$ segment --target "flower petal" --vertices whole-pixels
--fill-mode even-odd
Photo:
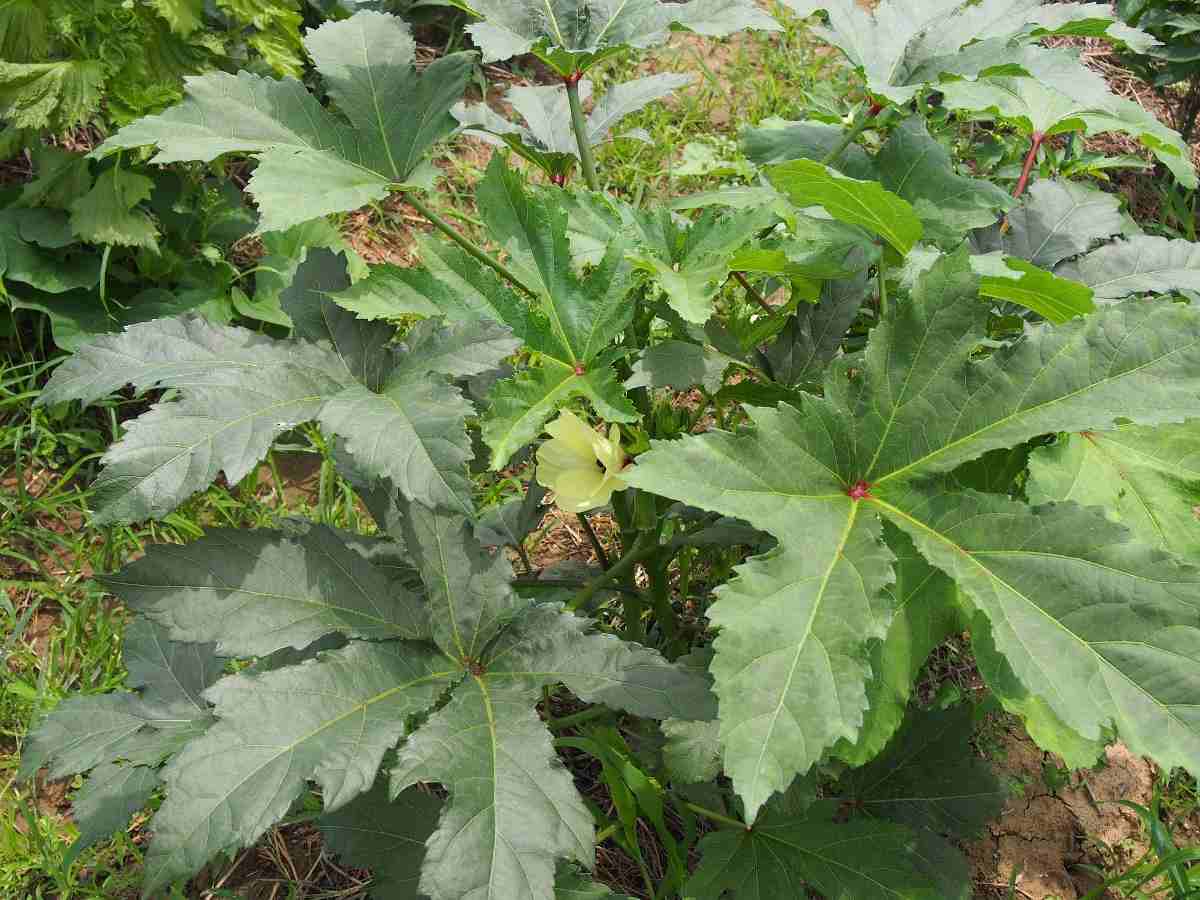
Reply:
[[[590,459],[593,454],[592,443],[595,433],[586,423],[573,413],[568,410],[562,410],[557,418],[546,426],[545,430],[555,439],[561,441],[582,455],[587,455]]]
[[[556,438],[545,442],[539,447],[536,456],[539,465],[547,465],[563,469],[596,466],[596,459],[589,446],[585,453],[580,453],[577,446]]]
[[[590,469],[577,469],[566,472],[556,479],[552,487],[556,494],[555,503],[565,510],[573,512],[582,512],[605,504],[611,496],[611,488],[605,490],[605,483],[609,480],[599,468],[594,466]]]

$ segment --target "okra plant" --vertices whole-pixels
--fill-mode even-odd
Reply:
[[[1200,247],[1142,234],[1112,193],[1062,174],[1083,136],[1110,130],[1133,135],[1184,186],[1197,184],[1186,146],[1045,37],[1086,34],[1137,49],[1153,40],[1094,4],[1006,0],[884,0],[870,13],[851,0],[785,1],[859,71],[862,102],[800,121],[766,123],[742,136],[754,180],[691,196],[628,199],[609,190],[592,149],[624,113],[685,84],[677,77],[610,87],[587,117],[585,74],[615,54],[661,45],[675,27],[713,36],[779,26],[749,0],[474,2],[468,32],[486,62],[533,52],[559,83],[510,92],[524,126],[463,99],[477,56],[447,55],[416,73],[413,39],[400,19],[370,11],[309,31],[305,43],[320,83],[216,72],[189,80],[185,101],[113,134],[96,154],[153,148],[158,163],[250,156],[262,231],[301,234],[310,221],[399,195],[436,229],[415,239],[419,264],[355,271],[335,248],[310,247],[280,299],[292,329],[274,336],[185,316],[145,322],[90,342],[54,371],[40,402],[92,401],[127,386],[165,392],[106,453],[97,491],[100,524],[162,517],[221,474],[233,483],[253,471],[278,437],[315,421],[379,529],[369,537],[296,520],[281,530],[214,529],[187,546],[160,545],[101,582],[136,614],[124,647],[131,692],[66,699],[44,719],[24,748],[23,773],[87,774],[74,803],[83,846],[115,830],[161,792],[146,860],[145,896],[155,897],[290,816],[315,814],[331,851],[372,870],[374,896],[524,900],[617,896],[590,878],[598,840],[613,841],[642,867],[646,897],[964,898],[972,891],[960,844],[998,812],[1007,792],[971,747],[975,709],[918,705],[913,685],[934,648],[964,633],[994,700],[1072,767],[1093,764],[1109,741],[1200,776],[1200,429],[1200,311],[1183,300],[1200,287]],[[474,194],[484,238],[467,237],[440,215],[431,148],[482,129],[532,166],[497,151]],[[548,492],[593,538],[598,566],[533,568],[526,545]],[[565,764],[583,753],[598,761],[612,807],[582,796]],[[527,495],[480,509],[484,470],[524,476]],[[637,820],[658,835],[666,876],[649,878]],[[1020,143],[1020,154],[984,164],[982,138]],[[603,546],[587,514],[610,509],[617,533]]]

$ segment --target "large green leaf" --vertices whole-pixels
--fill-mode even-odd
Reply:
[[[668,663],[656,650],[593,631],[593,621],[565,612],[557,603],[532,608],[511,628],[502,634],[488,653],[488,677],[491,682],[540,687],[561,682],[584,701],[603,704],[644,717],[663,719],[673,716],[691,720],[709,720],[716,714],[715,698],[710,693],[707,676],[701,671]]]
[[[670,212],[664,208],[654,217],[630,211],[623,219],[641,218],[640,228],[642,239],[631,257],[638,267],[648,271],[665,294],[668,304],[686,321],[698,324],[706,322],[714,313],[714,299],[728,278],[736,252],[773,221],[770,208],[752,208],[725,214],[716,209],[709,209],[685,228],[678,225]]]
[[[72,241],[65,217],[48,210],[10,209],[0,211],[0,277],[9,282],[19,282],[37,290],[56,295],[97,286],[100,273],[100,257],[89,253],[76,253],[65,258],[50,251],[61,248]],[[39,226],[54,223],[48,234],[39,233]]]
[[[409,499],[431,506],[440,506],[468,513],[473,512],[472,487],[465,465],[474,456],[465,423],[476,411],[450,378],[474,375],[494,369],[521,345],[502,324],[484,321],[457,323],[442,327],[426,320],[414,328],[379,393],[357,384],[328,399],[319,416],[321,423],[344,439],[342,446],[360,472],[372,478],[386,478]],[[344,310],[334,307],[340,315],[365,326]]]
[[[308,662],[258,675],[229,675],[208,691],[219,720],[204,736],[191,742],[164,770],[168,797],[153,819],[154,837],[146,857],[143,896],[150,897],[174,879],[191,875],[219,851],[231,851],[251,843],[287,812],[310,778],[320,784],[326,810],[334,811],[371,788],[385,752],[405,734],[407,717],[430,707],[454,673],[443,656],[422,645],[400,641],[383,644],[354,643]]]
[[[978,668],[992,694],[1009,713],[1020,716],[1027,732],[1038,746],[1061,757],[1067,767],[1073,769],[1089,768],[1096,765],[1103,755],[1106,746],[1117,739],[1108,728],[1095,739],[1087,739],[1063,723],[1043,698],[1033,693],[1021,682],[1004,656],[997,651],[987,616],[977,611],[968,622],[971,634],[972,648]]]
[[[1012,205],[1012,198],[1004,191],[987,181],[960,175],[955,171],[949,152],[929,135],[923,117],[913,116],[900,123],[876,158],[880,181],[886,189],[908,201],[922,222],[927,239],[949,246],[955,246],[969,230],[994,224],[999,213]]]
[[[1168,293],[1176,291],[1200,291],[1200,245],[1185,240],[1143,235],[1135,236],[1100,247],[1077,260],[1063,264],[1058,273],[1090,285],[1098,299],[1115,300],[1137,293]]]
[[[350,266],[352,276],[365,277],[367,266],[350,247],[338,230],[328,219],[318,218],[283,231],[266,233],[261,237],[264,253],[254,277],[254,289],[253,304],[258,315],[263,316],[268,310],[278,317],[265,320],[287,326],[293,324],[280,307],[281,296],[292,284],[299,267],[306,261],[310,248],[327,248],[337,253],[345,253]],[[322,285],[321,290],[332,289]]]
[[[862,410],[854,426],[857,462],[841,469],[848,481],[888,482],[909,476],[945,472],[992,449],[1012,446],[1049,431],[1108,428],[1120,417],[1147,424],[1176,421],[1195,413],[1196,394],[1191,386],[1200,352],[1196,331],[1199,313],[1173,304],[1119,305],[1058,326],[1035,328],[1027,337],[978,362],[971,355],[983,335],[987,306],[957,299],[972,293],[973,276],[963,272],[960,253],[929,273],[914,295],[915,302],[901,306],[875,329],[865,357],[867,396],[860,399],[848,395],[858,388],[833,381],[826,389]],[[939,279],[958,283],[952,290],[935,290]]]
[[[865,819],[837,822],[837,800],[821,800],[800,816],[770,815],[750,830],[723,829],[711,832],[700,841],[701,863],[685,887],[685,895],[700,900],[775,900],[786,897],[802,897],[810,887],[831,900],[946,900],[918,865],[920,859],[913,853],[917,838],[908,827],[881,820]]]
[[[417,885],[426,841],[433,832],[442,803],[433,793],[414,788],[404,791],[394,800],[389,800],[389,789],[385,778],[380,778],[371,790],[358,796],[336,811],[324,814],[316,821],[325,845],[347,863],[372,870],[371,892],[395,900],[419,900]]]
[[[450,795],[434,834],[429,838],[419,889],[434,900],[489,896],[526,900],[552,900],[556,858],[568,858],[590,866],[593,854],[593,819],[579,796],[569,774],[555,756],[550,735],[532,707],[540,695],[537,689],[511,684],[497,684],[489,676],[472,676],[455,690],[450,702],[432,715],[400,749],[391,782],[393,796],[419,782],[440,782]]]
[[[965,840],[979,836],[988,822],[999,814],[1009,793],[985,761],[978,757],[969,743],[974,731],[972,706],[962,705],[949,710],[914,712],[883,753],[862,768],[849,772],[839,784],[857,809],[870,815]]]
[[[213,529],[199,540],[183,546],[162,544],[151,547],[146,555],[117,573],[101,578],[106,587],[133,607],[168,630],[171,637],[178,641],[213,642],[224,656],[262,656],[285,647],[300,649],[329,633],[379,640],[402,637],[419,638],[428,634],[428,615],[420,600],[391,581],[384,571],[371,565],[330,528],[316,526],[294,537],[268,530]]]
[[[836,219],[862,227],[884,239],[903,255],[908,253],[923,234],[922,222],[910,204],[899,196],[885,189],[877,182],[856,180],[812,160],[802,159],[769,167],[767,173],[773,184],[799,206],[821,206]]]
[[[937,0],[916,4],[887,0],[870,12],[851,0],[784,0],[785,4],[800,16],[806,16],[823,9],[829,14],[829,27],[814,27],[814,32],[841,50],[850,62],[864,72],[869,90],[899,103],[910,101],[922,85],[908,83],[907,75],[920,64],[921,59],[910,56],[909,48],[917,38],[937,25],[944,29],[948,15],[964,4],[964,0]],[[970,35],[953,34],[961,46],[970,40]]]
[[[881,542],[878,519],[863,515],[828,464],[828,434],[810,421],[820,417],[814,400],[809,421],[791,407],[749,410],[757,431],[742,438],[719,432],[680,442],[658,442],[628,475],[633,484],[706,509],[741,518],[779,538],[781,549],[740,566],[737,579],[718,590],[718,598],[709,611],[710,620],[720,628],[712,670],[719,699],[724,764],[752,820],[767,799],[805,771],[838,739],[855,739],[867,704],[864,685],[870,674],[865,651],[867,639],[884,637],[891,614],[890,598],[881,591],[893,578],[891,554]],[[785,468],[773,461],[788,460]]]
[[[114,166],[98,176],[91,189],[72,203],[71,228],[85,242],[157,248],[157,229],[153,221],[145,211],[137,208],[139,204],[149,198],[153,190],[153,181],[148,177]]]
[[[134,764],[154,766],[185,741],[204,731],[211,722],[208,705],[199,695],[221,675],[222,664],[213,654],[213,644],[179,645],[167,640],[164,630],[140,618],[131,623],[126,636],[126,652],[129,658],[129,686],[142,688],[141,692],[73,696],[61,702],[33,729],[23,748],[20,774],[29,778],[40,768],[48,765],[50,778],[58,778],[128,759]],[[105,772],[99,782],[114,779],[113,795],[123,796],[116,773]],[[107,811],[98,808],[97,814],[104,817]]]
[[[344,363],[331,351],[303,342],[279,342],[243,329],[212,325],[200,318],[178,318],[135,325],[120,334],[99,336],[59,367],[38,400],[45,405],[76,399],[89,403],[130,382],[141,391],[170,387],[181,389],[180,399],[159,403],[128,426],[126,436],[105,452],[105,468],[96,486],[99,522],[130,521],[166,515],[189,495],[207,486],[222,470],[231,483],[244,478],[265,455],[275,437],[316,416],[326,398],[342,389],[348,379]]]
[[[877,513],[858,502],[876,501],[876,491],[902,492],[909,480],[953,469],[993,449],[1014,446],[1052,430],[1111,427],[1119,417],[1150,424],[1198,415],[1198,313],[1175,304],[1119,305],[1057,327],[1033,329],[1026,337],[980,361],[975,354],[986,333],[987,307],[976,300],[977,286],[965,249],[936,263],[903,302],[891,305],[863,354],[830,368],[823,400],[805,398],[800,409],[749,410],[754,429],[739,437],[719,432],[654,446],[625,477],[636,486],[709,510],[742,518],[779,538],[781,550],[743,566],[738,580],[723,588],[710,614],[720,627],[713,664],[726,765],[751,819],[765,798],[808,767],[833,741],[857,739],[867,701],[866,640],[884,637],[895,599],[882,591],[892,579],[892,555],[880,543]],[[948,568],[915,514],[918,524],[899,517],[922,553],[942,569]],[[1046,592],[1063,603],[1080,603],[1066,579]],[[1095,735],[1100,720],[1081,723],[1056,708],[1065,721],[1086,737]],[[1150,745],[1173,765],[1181,756],[1166,738]],[[1035,692],[1059,690],[1058,680],[1080,685],[1066,670],[1051,684],[1029,684]],[[819,668],[800,668],[821,647]],[[1036,518],[1026,522],[1034,535],[1041,529]]]
[[[755,246],[748,246],[730,259],[729,265],[732,269],[787,277],[795,283],[800,277],[820,280],[845,278],[865,271],[879,260],[880,246],[868,230],[833,219],[791,212],[787,234]]]
[[[533,326],[529,323],[530,311],[513,290],[506,285],[492,269],[481,265],[457,246],[417,234],[415,241],[421,261],[421,266],[404,267],[387,264],[373,266],[368,276],[351,287],[332,295],[335,302],[364,319],[397,318],[407,315],[443,316],[452,321],[496,321],[508,325],[518,337],[524,337]]]
[[[1200,423],[1195,421],[1154,427],[1125,426],[1112,431],[1064,435],[1055,444],[1037,448],[1030,456],[1030,476],[1025,490],[1031,502],[1073,501],[1085,506],[1101,506],[1129,528],[1140,541],[1175,552],[1190,560],[1200,560],[1200,520],[1195,512],[1200,505]]]
[[[759,123],[758,127],[744,129],[741,135],[741,148],[748,159],[758,165],[781,163],[797,159],[824,160],[840,142],[845,134],[845,127],[814,121],[787,121],[777,118],[769,118]],[[874,161],[860,146],[852,143],[829,165],[851,177],[868,180],[879,177]]]
[[[161,115],[146,117],[120,130],[99,148],[98,153],[153,144],[159,147],[155,162],[210,161],[226,153],[253,153],[260,160],[248,187],[262,211],[261,231],[281,230],[328,213],[351,210],[386,197],[392,187],[409,181],[430,147],[456,127],[448,108],[460,98],[473,65],[470,53],[440,57],[418,77],[414,68],[414,44],[407,24],[393,16],[364,10],[344,21],[327,23],[309,33],[305,41],[329,92],[346,121],[325,108],[298,80],[272,80],[249,73],[212,73],[188,79],[186,100]]]
[[[125,828],[134,814],[144,807],[161,782],[157,769],[149,766],[130,764],[103,763],[92,771],[72,798],[71,814],[79,829],[79,835],[66,854],[63,864],[69,866],[81,851]]]
[[[668,387],[683,391],[697,385],[702,386],[708,393],[714,393],[721,387],[724,373],[729,366],[737,364],[737,360],[711,347],[677,340],[670,340],[647,348],[632,368],[632,375],[624,384],[627,389],[642,387],[661,388]]]
[[[773,379],[788,386],[819,382],[827,365],[837,356],[846,332],[857,317],[866,299],[867,278],[865,270],[856,277],[829,281],[822,286],[821,299],[815,304],[803,304],[766,351]]]
[[[142,703],[148,707],[187,711],[198,719],[208,716],[208,703],[203,697],[204,690],[222,676],[225,661],[216,655],[217,646],[211,642],[171,640],[168,630],[143,616],[139,616],[126,627],[123,646],[123,661],[127,670],[126,685],[140,690]]]
[[[458,5],[482,19],[466,29],[482,52],[485,63],[534,52],[564,76],[583,70],[627,46],[645,48],[664,42],[673,23],[710,36],[724,36],[746,28],[779,30],[778,24],[749,0],[695,0],[677,5],[654,0],[614,3],[597,0],[453,0]]]
[[[404,503],[402,526],[407,548],[421,573],[427,592],[434,640],[447,655],[466,664],[480,659],[487,644],[524,604],[511,589],[512,568],[503,553],[491,554],[484,549],[475,535],[470,521],[462,515],[428,508],[415,503]]]
[[[895,485],[882,488],[875,503],[896,524],[909,533],[919,550],[935,565],[955,578],[965,595],[990,621],[995,646],[1027,689],[1044,700],[1065,725],[1092,741],[1113,729],[1135,753],[1150,755],[1161,765],[1200,770],[1200,728],[1194,700],[1200,687],[1200,571],[1146,545],[1132,542],[1125,528],[1109,521],[1102,511],[1069,503],[1030,507],[1000,496]]]
[[[410,499],[432,506],[441,506],[463,512],[473,511],[472,486],[465,467],[473,454],[465,420],[475,412],[473,406],[448,379],[436,375],[394,378],[377,394],[362,386],[353,386],[330,398],[318,417],[326,428],[343,436],[345,449],[365,473],[387,478]]]
[[[27,63],[0,61],[0,115],[10,127],[25,129],[44,129],[60,133],[86,123],[100,107],[103,87],[106,77],[106,66],[98,60],[86,59],[68,59],[53,61],[38,61]]]
[[[899,0],[885,0],[868,11],[851,0],[784,0],[785,4],[802,17],[824,9],[829,15],[829,28],[813,28],[817,34],[843,51],[851,63],[862,70],[870,91],[900,104],[910,101],[924,86],[939,82],[941,74],[968,74],[964,67],[974,53],[994,58],[999,63],[1010,63],[1021,42],[1057,34],[1084,34],[1143,44],[1148,36],[1119,22],[1111,11],[1097,4],[1063,3],[1048,9],[1037,0],[931,0],[917,4]]]
[[[0,58],[17,62],[28,62],[45,58],[48,50],[47,7],[39,0],[9,0],[0,7]]]
[[[567,212],[556,189],[554,193],[532,189],[496,156],[479,187],[476,199],[493,238],[511,254],[508,263],[536,295],[536,314],[520,313],[512,328],[538,356],[539,365],[497,383],[491,394],[491,405],[482,422],[483,438],[492,451],[492,468],[501,469],[519,448],[535,438],[554,411],[573,397],[586,397],[605,420],[621,422],[634,421],[638,414],[616,379],[612,364],[623,352],[610,346],[632,318],[634,305],[626,300],[633,283],[630,265],[624,259],[625,241],[614,238],[596,266],[583,277],[576,273],[567,234]]]
[[[1093,290],[1078,281],[1057,276],[1020,259],[986,255],[972,257],[972,266],[980,275],[980,296],[1012,302],[1036,312],[1050,322],[1059,324],[1094,311]]]
[[[909,538],[893,526],[885,523],[884,535],[895,557],[895,583],[885,588],[893,597],[894,616],[884,638],[871,644],[871,678],[867,684],[868,706],[858,738],[855,742],[841,741],[831,752],[852,765],[862,765],[877,757],[903,722],[913,691],[914,683],[932,651],[954,632],[964,630],[954,582],[942,572],[934,568],[919,554]]]
[[[539,329],[523,335],[532,348],[569,364],[586,364],[604,350],[629,322],[632,311],[624,299],[631,286],[631,272],[624,260],[624,241],[613,240],[595,270],[582,277],[576,274],[567,235],[567,214],[558,194],[529,187],[520,174],[506,166],[502,158],[495,157],[479,186],[476,199],[492,237],[512,255],[511,265],[535,291],[546,321],[546,333]]]
[[[293,323],[293,335],[333,351],[342,362],[349,383],[356,382],[378,391],[392,370],[393,359],[388,346],[395,334],[395,328],[386,323],[361,321],[334,303],[330,295],[350,287],[347,256],[325,247],[311,248],[293,273],[290,283],[279,292],[278,299],[281,310]]]
[[[1096,242],[1120,233],[1123,227],[1119,198],[1084,184],[1054,179],[1036,180],[1007,217],[1008,227],[1006,231],[995,228],[978,236],[982,250],[1003,250],[1006,255],[1026,260],[1043,269],[1051,269],[1064,259],[1084,253]]]

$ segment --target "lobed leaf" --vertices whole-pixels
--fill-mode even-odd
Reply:
[[[242,674],[226,677],[209,691],[219,721],[202,737],[193,741],[163,770],[168,797],[153,819],[154,837],[146,857],[143,896],[147,897],[177,878],[191,875],[217,853],[249,845],[286,813],[311,778],[320,785],[326,810],[334,811],[371,788],[385,752],[405,734],[407,717],[427,709],[457,673],[441,656],[417,643],[395,642],[383,644],[354,643],[301,664],[257,675]]]
[[[994,224],[999,213],[1008,209],[1014,201],[1005,191],[985,180],[960,175],[955,171],[949,152],[929,134],[923,118],[911,115],[896,128],[876,157],[880,183],[889,191],[908,201],[921,221],[926,239],[948,246],[955,246],[969,230]]]
[[[392,186],[408,182],[429,148],[456,127],[448,109],[461,96],[473,64],[471,54],[461,53],[441,57],[418,76],[413,67],[414,47],[409,28],[399,17],[362,10],[346,20],[327,23],[310,32],[304,41],[345,121],[328,110],[296,79],[275,80],[248,73],[213,73],[186,79],[186,99],[160,115],[145,117],[115,133],[96,152],[101,154],[148,145],[158,146],[154,162],[209,161],[228,153],[255,154],[260,162],[247,188],[261,207],[261,231],[281,230],[330,213],[351,210],[386,197]]]
[[[884,514],[909,534],[922,554],[956,580],[970,602],[990,620],[994,645],[1027,689],[1044,700],[1060,720],[1087,740],[1096,740],[1110,728],[1136,753],[1153,756],[1161,765],[1200,769],[1200,727],[1196,721],[1194,699],[1200,684],[1200,632],[1195,623],[1200,601],[1200,572],[1157,550],[1130,541],[1126,529],[1109,521],[1100,510],[1082,508],[1070,503],[1032,507],[995,495],[896,486],[884,489],[876,502]]]
[[[677,717],[692,720],[711,720],[717,712],[705,673],[670,663],[655,650],[592,631],[593,621],[565,612],[557,603],[533,607],[499,637],[488,653],[488,680],[493,683],[536,688],[561,683],[586,702],[600,703],[641,716],[659,719]]]
[[[590,866],[593,854],[593,819],[579,796],[568,773],[554,753],[549,733],[533,709],[539,691],[516,684],[497,684],[488,676],[472,676],[457,688],[448,704],[434,713],[400,749],[390,776],[393,797],[420,782],[440,782],[451,795],[428,845],[418,889],[434,900],[451,900],[476,895],[502,896],[514,900],[553,900],[555,863],[562,857]]]
[[[316,821],[326,847],[352,865],[372,870],[371,891],[396,900],[419,900],[417,885],[426,841],[433,832],[442,803],[435,795],[417,788],[410,788],[391,801],[386,780],[380,778],[372,788],[335,811],[326,813]]]
[[[1174,292],[1200,290],[1200,255],[1197,244],[1183,240],[1143,235],[1135,236],[1100,247],[1073,261],[1063,264],[1059,270],[1062,275],[1086,283],[1101,300],[1119,300],[1132,294],[1147,293],[1164,294]]]
[[[211,529],[202,539],[183,546],[161,544],[150,547],[146,555],[115,574],[101,577],[102,584],[139,612],[165,628],[174,641],[214,642],[223,656],[262,656],[289,646],[300,650],[328,633],[375,640],[424,637],[428,632],[428,612],[417,597],[390,581],[386,574],[366,561],[331,529],[316,525],[303,534],[289,536],[270,530]]]
[[[468,519],[462,515],[407,502],[401,504],[403,515],[401,526],[408,550],[421,574],[428,598],[433,639],[446,655],[466,665],[481,658],[487,645],[524,605],[511,589],[512,570],[504,553],[490,554],[482,547]]]
[[[1060,436],[1055,444],[1039,447],[1030,455],[1027,495],[1032,503],[1072,501],[1085,506],[1102,507],[1144,543],[1174,552],[1186,559],[1200,559],[1200,523],[1195,512],[1200,503],[1200,461],[1196,457],[1200,425],[1195,421],[1152,427],[1127,425],[1108,432],[1088,432]]]
[[[769,167],[766,172],[773,185],[800,207],[820,205],[837,220],[860,226],[881,237],[903,255],[908,253],[923,234],[923,225],[911,205],[905,200],[872,181],[862,181],[843,175],[821,163],[802,159]]]
[[[944,895],[931,885],[914,852],[914,832],[903,826],[881,820],[859,819],[844,823],[835,822],[836,800],[817,801],[806,813],[792,817],[776,815],[745,831],[715,830],[700,841],[701,863],[685,886],[686,895],[701,900],[721,900],[724,896],[739,900],[765,900],[803,895],[811,887],[827,897],[867,900],[944,900]]]

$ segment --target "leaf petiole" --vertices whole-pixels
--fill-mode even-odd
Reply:
[[[844,151],[849,147],[866,128],[869,123],[876,117],[883,108],[879,103],[872,102],[869,108],[862,114],[858,116],[852,126],[843,135],[841,139],[820,162],[824,165],[829,166],[836,162]]]
[[[713,822],[727,827],[745,831],[750,830],[751,826],[741,821],[690,802],[684,802],[684,807],[690,811]]]
[[[492,269],[512,285],[535,300],[538,296],[535,291],[523,283],[515,273],[449,224],[446,220],[426,204],[413,191],[403,191],[405,201],[411,206],[436,228],[478,261]]]
[[[571,113],[572,125],[579,152],[581,167],[586,182],[590,190],[597,192],[601,190],[590,140],[587,122],[583,112],[578,82],[582,79],[582,72],[576,72],[563,78],[566,89]]]

